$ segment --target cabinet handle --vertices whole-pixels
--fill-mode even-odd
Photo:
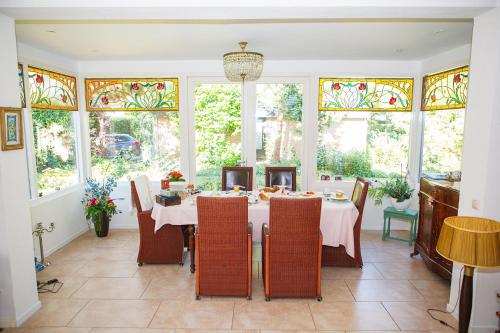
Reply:
[[[430,195],[428,196],[427,201],[428,205],[432,207],[433,206],[434,206],[435,201],[436,191],[431,191]]]

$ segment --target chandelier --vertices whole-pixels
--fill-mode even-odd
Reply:
[[[223,55],[223,64],[226,77],[231,81],[255,81],[260,77],[263,69],[263,61],[264,57],[261,53],[245,51],[248,42],[240,42],[239,45],[242,51],[234,52],[230,52]]]

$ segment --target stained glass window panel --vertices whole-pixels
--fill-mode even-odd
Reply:
[[[319,89],[319,103],[318,107],[320,111],[411,111],[412,107],[413,79],[409,78],[396,79],[382,78],[321,78]]]
[[[423,89],[421,109],[422,111],[432,110],[455,109],[464,108],[467,100],[468,76],[468,66],[462,67],[442,72],[426,76],[423,79]]]
[[[28,76],[30,91],[30,99],[32,109],[40,109],[63,110],[76,111],[78,108],[76,86],[76,79],[75,77],[49,71],[33,67],[28,67]]]
[[[21,107],[24,108],[26,107],[25,91],[24,82],[24,77],[23,66],[22,64],[18,64],[18,77],[20,93]]]
[[[178,111],[178,79],[174,78],[152,79],[139,79],[86,79],[86,85],[87,111]]]

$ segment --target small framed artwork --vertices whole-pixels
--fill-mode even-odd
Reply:
[[[0,126],[1,142],[2,150],[7,150],[24,149],[23,132],[22,112],[20,108],[8,108],[0,107]]]

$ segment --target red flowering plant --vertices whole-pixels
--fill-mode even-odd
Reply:
[[[90,178],[87,179],[87,183],[85,187],[85,193],[81,202],[83,203],[86,218],[93,223],[97,235],[102,236],[103,225],[110,222],[109,221],[112,216],[116,214],[121,213],[118,209],[114,199],[109,196],[117,184],[115,178],[110,177],[103,180],[102,183],[94,179]]]
[[[173,170],[175,171],[172,171],[168,174],[169,178],[170,181],[175,182],[182,182],[186,180],[183,178],[183,174],[181,172],[177,171]]]

